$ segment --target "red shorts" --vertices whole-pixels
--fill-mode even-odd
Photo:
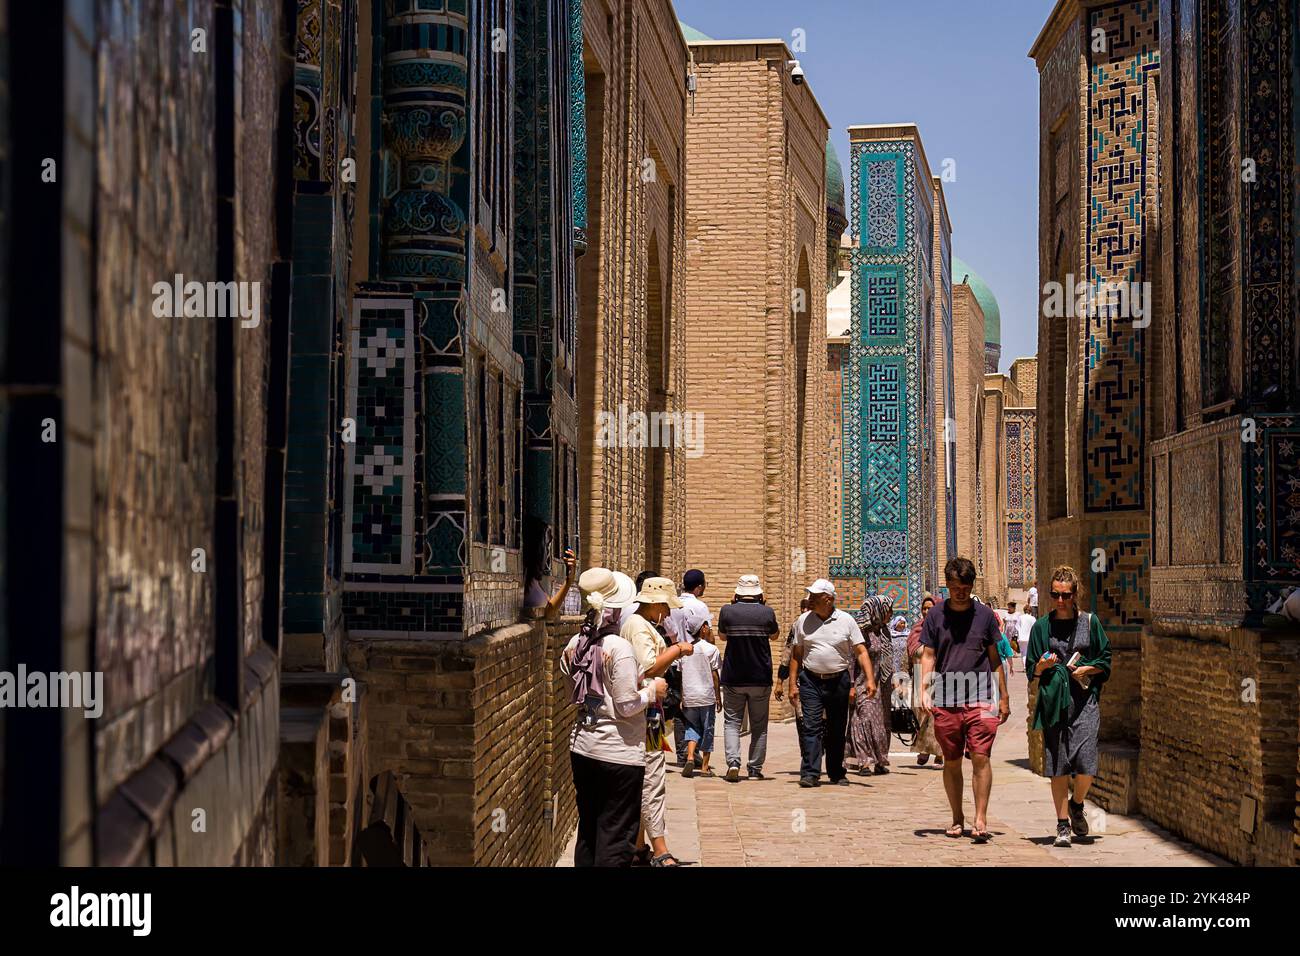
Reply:
[[[934,732],[945,760],[960,760],[966,750],[973,754],[990,755],[999,725],[997,708],[990,709],[990,705],[974,705],[954,708],[937,707],[933,710]]]

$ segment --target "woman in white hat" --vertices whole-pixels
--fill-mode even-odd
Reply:
[[[634,599],[638,604],[636,613],[622,623],[620,634],[632,647],[642,679],[660,683],[663,675],[675,660],[693,654],[693,646],[687,639],[668,646],[658,628],[664,624],[671,609],[682,607],[672,582],[664,577],[647,577]],[[635,862],[660,867],[679,865],[679,861],[668,851],[666,840],[666,762],[664,748],[665,730],[661,707],[656,703],[651,706],[647,721],[644,745],[645,773],[641,806],[642,824],[648,844],[639,844]]]
[[[625,574],[600,567],[585,570],[577,582],[588,610],[580,631],[568,643],[562,655],[561,670],[574,681],[573,700],[580,710],[569,744],[579,820],[574,858],[574,866],[630,866],[641,816],[641,804],[645,770],[646,708],[662,700],[668,685],[659,677],[642,686],[636,655],[628,641],[617,635],[619,611],[634,599],[635,585]]]

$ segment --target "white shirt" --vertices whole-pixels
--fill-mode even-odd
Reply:
[[[853,617],[842,610],[836,608],[830,617],[824,621],[812,611],[804,612],[797,620],[795,626],[795,646],[803,647],[803,657],[799,667],[819,676],[833,675],[847,670],[852,659],[853,646],[865,644],[861,631]]]
[[[1021,651],[1023,655],[1027,656],[1030,638],[1037,619],[1031,615],[1024,613],[1018,614],[1019,622],[1019,630],[1017,636]]]
[[[702,626],[710,621],[710,611],[706,604],[692,593],[684,591],[680,596],[682,608],[670,610],[670,616],[677,626],[678,640],[682,639],[682,633],[684,630],[693,642],[698,639],[699,632]]]
[[[581,704],[579,708],[579,718],[570,736],[570,750],[576,754],[608,763],[637,766],[644,764],[646,726],[645,707],[656,699],[652,684],[638,691],[640,676],[633,648],[626,639],[610,635],[603,638],[601,653],[610,657],[603,670],[604,701],[596,712],[597,720],[593,726],[583,726]],[[561,670],[568,675],[571,656],[582,636],[577,634],[569,640],[561,659]]]
[[[713,675],[720,672],[721,664],[721,654],[713,644],[707,641],[696,641],[693,654],[679,660],[682,676],[682,702],[684,707],[713,707],[716,703],[716,695]]]

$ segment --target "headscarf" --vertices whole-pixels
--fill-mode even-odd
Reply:
[[[912,627],[908,635],[906,653],[909,660],[914,657],[920,645],[920,639],[926,614],[922,613]],[[923,606],[927,599],[933,601],[934,599],[928,592],[923,598],[921,602]]]
[[[890,637],[889,630],[889,622],[893,607],[893,599],[882,596],[877,595],[867,597],[855,615],[855,620],[865,636],[885,640],[887,643]]]
[[[589,698],[604,698],[602,641],[605,636],[618,633],[617,626],[619,610],[614,608],[604,608],[596,601],[589,601],[592,607],[582,625],[579,640],[574,650],[570,668],[570,675],[574,684],[571,702],[580,706]]]

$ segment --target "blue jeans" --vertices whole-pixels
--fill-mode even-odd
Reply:
[[[713,749],[715,724],[715,706],[690,706],[683,708],[683,721],[685,728],[684,738],[688,743],[692,741],[697,742],[699,753],[711,753]]]
[[[851,681],[847,670],[823,679],[802,668],[797,676],[802,714],[801,742],[802,748],[801,779],[820,779],[823,748],[825,751],[827,775],[833,783],[846,776],[843,761]]]

